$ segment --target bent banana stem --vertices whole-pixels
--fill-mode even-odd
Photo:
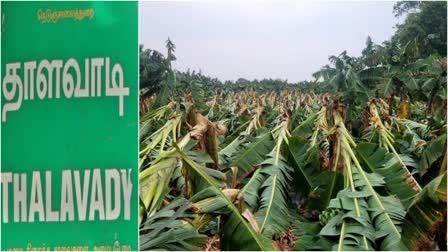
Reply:
[[[401,237],[400,233],[395,226],[395,225],[391,219],[383,204],[379,198],[376,192],[371,185],[365,173],[355,155],[351,149],[347,149],[351,157],[354,162],[357,169],[364,181],[373,198],[381,209],[382,209],[387,218],[386,218],[390,223],[393,228],[393,232],[399,237]],[[350,147],[346,139],[343,138],[344,145],[347,147]]]
[[[344,152],[344,159],[345,165],[347,168],[346,173],[347,171],[348,175],[349,182],[352,192],[355,192],[355,185],[354,185],[352,169],[351,164],[351,159],[347,152],[350,150],[345,149],[346,148],[351,148],[350,146],[346,146],[345,145]],[[355,209],[356,215],[357,217],[361,217],[361,214],[358,200],[357,198],[353,198]],[[363,240],[365,248],[368,250],[368,243],[366,238],[363,234]]]
[[[345,223],[346,225],[345,219],[342,224],[341,230],[341,234],[339,239],[339,243],[337,251],[343,251],[343,243],[345,235]]]
[[[339,137],[337,140],[338,142],[336,146],[337,150],[336,148],[336,156],[332,170],[332,171],[336,171],[337,169],[337,165],[339,161],[340,153],[340,142]]]
[[[413,181],[418,189],[418,191],[420,191],[422,190],[419,184],[418,183],[407,168],[403,161],[402,160],[399,156],[399,155],[396,151],[391,142],[387,139],[385,139],[386,143],[395,156],[399,161],[403,169],[407,172],[409,176]]]

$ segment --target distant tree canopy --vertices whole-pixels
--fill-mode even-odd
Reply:
[[[171,62],[177,60],[174,54],[175,50],[175,46],[173,42],[168,38],[166,42],[167,53],[168,57],[166,57],[161,53],[155,50],[148,49],[144,49],[144,45],[140,45],[139,49],[140,67],[139,71],[140,75],[140,89],[147,89],[147,91],[153,93],[157,92],[161,89],[161,85],[162,81],[166,79],[172,71]]]
[[[419,46],[421,57],[426,57],[435,52],[442,56],[447,56],[447,1],[404,1],[395,3],[393,12],[397,17],[407,13],[406,21],[402,24],[398,24],[396,34],[391,38],[392,43],[403,43],[416,39]]]
[[[148,88],[152,93],[157,92],[160,88],[160,84],[163,79],[168,67],[166,64],[166,60],[162,53],[155,50],[147,49],[143,49],[143,45],[140,45],[140,56],[139,54],[140,62],[140,70],[139,68],[140,76],[140,88]]]
[[[392,12],[396,17],[406,15],[404,22],[396,25],[397,30],[391,38],[377,45],[369,35],[366,40],[365,47],[359,57],[349,56],[345,50],[338,55],[328,56],[329,63],[313,74],[314,80],[290,83],[286,80],[266,78],[261,80],[240,78],[235,81],[229,80],[222,81],[194,71],[181,72],[171,68],[171,62],[176,60],[175,51],[176,47],[169,37],[166,42],[166,57],[157,51],[140,47],[140,86],[146,92],[159,94],[157,104],[165,104],[170,98],[181,92],[189,91],[193,93],[210,92],[221,89],[240,90],[272,90],[276,91],[295,86],[309,91],[337,93],[341,97],[341,101],[347,104],[354,104],[353,108],[365,103],[369,96],[386,97],[391,104],[394,97],[400,95],[400,99],[416,99],[428,102],[428,112],[434,104],[442,104],[446,99],[447,11],[447,2],[399,1],[394,6]],[[351,109],[350,107],[348,117],[350,118]]]

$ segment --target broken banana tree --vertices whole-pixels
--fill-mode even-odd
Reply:
[[[409,186],[411,186],[416,193],[420,192],[421,188],[419,184],[408,169],[406,165],[400,156],[397,152],[393,145],[394,141],[394,136],[390,131],[383,123],[379,115],[376,104],[375,99],[371,99],[368,104],[370,111],[371,116],[370,119],[372,126],[372,130],[375,130],[378,134],[378,138],[379,146],[383,148],[388,152],[392,152],[393,154],[400,164],[401,168],[405,171],[406,180]]]
[[[257,220],[257,224],[260,228],[259,232],[269,239],[273,239],[288,228],[288,222],[286,216],[288,216],[287,200],[288,190],[288,184],[292,179],[290,174],[292,170],[286,162],[281,153],[282,144],[288,144],[288,138],[290,135],[288,127],[289,123],[289,116],[283,115],[280,122],[267,136],[271,135],[274,141],[274,145],[269,154],[267,159],[258,164],[258,166],[250,179],[243,187],[242,192],[244,196],[244,200],[251,212],[254,212]]]
[[[155,214],[157,210],[161,207],[163,201],[166,195],[170,190],[169,185],[175,169],[180,165],[180,157],[176,148],[173,147],[159,154],[157,158],[151,162],[148,168],[145,169],[139,173],[140,189],[140,200],[141,204],[140,209],[140,223],[144,220],[145,214],[149,217]],[[186,134],[178,144],[178,148],[181,149],[185,148],[191,139],[190,134]]]
[[[157,156],[150,164],[148,168],[144,169],[140,172],[140,182],[142,206],[140,216],[141,221],[146,212],[149,217],[156,212],[160,207],[165,196],[169,190],[169,185],[175,169],[180,166],[180,158],[174,147],[164,150],[168,136],[171,132],[171,139],[173,144],[180,135],[180,130],[182,118],[182,113],[178,114],[175,113],[169,121],[164,126],[149,136],[144,142],[148,140],[148,144],[140,153],[141,157],[139,166],[142,170],[144,164],[150,153],[156,146],[160,145],[160,149]],[[221,124],[209,122],[207,118],[203,117],[200,113],[196,113],[196,125],[192,128],[190,132],[185,135],[177,145],[181,151],[187,146],[191,139],[195,139],[199,141],[203,149],[212,156],[213,162],[217,163],[217,158],[213,158],[213,146],[217,149],[216,135],[210,137],[210,132],[214,134],[218,133],[223,134],[226,130]],[[183,172],[187,176],[186,181],[187,191],[189,183],[188,171]],[[210,139],[206,137],[213,138],[211,143],[205,142]]]
[[[321,236],[333,237],[337,238],[337,242],[332,249],[340,251],[347,250],[370,250],[374,249],[387,250],[401,250],[406,248],[401,241],[401,225],[406,213],[400,201],[393,196],[383,197],[375,191],[374,187],[379,187],[384,186],[385,182],[381,176],[375,173],[368,173],[364,171],[352,148],[356,146],[355,142],[347,130],[344,124],[342,113],[343,108],[337,106],[333,111],[335,134],[337,140],[339,155],[343,162],[343,172],[345,180],[345,189],[339,192],[336,198],[331,200],[328,209],[338,209],[339,214],[329,220],[320,232]]]
[[[143,149],[139,153],[140,160],[139,161],[139,169],[141,170],[145,162],[148,158],[151,152],[159,145],[159,153],[163,152],[168,142],[168,138],[171,137],[171,141],[176,141],[180,134],[181,126],[182,113],[175,112],[171,117],[165,124],[165,125],[160,128],[156,131],[144,139],[141,143]]]

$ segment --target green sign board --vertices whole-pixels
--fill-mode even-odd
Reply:
[[[1,178],[1,249],[86,250],[138,250],[138,245],[138,30],[138,2],[1,2],[1,9]]]

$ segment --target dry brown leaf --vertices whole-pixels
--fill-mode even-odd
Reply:
[[[253,214],[249,209],[246,209],[242,214],[243,217],[247,220],[254,230],[258,233],[260,232],[260,229],[254,215]]]

